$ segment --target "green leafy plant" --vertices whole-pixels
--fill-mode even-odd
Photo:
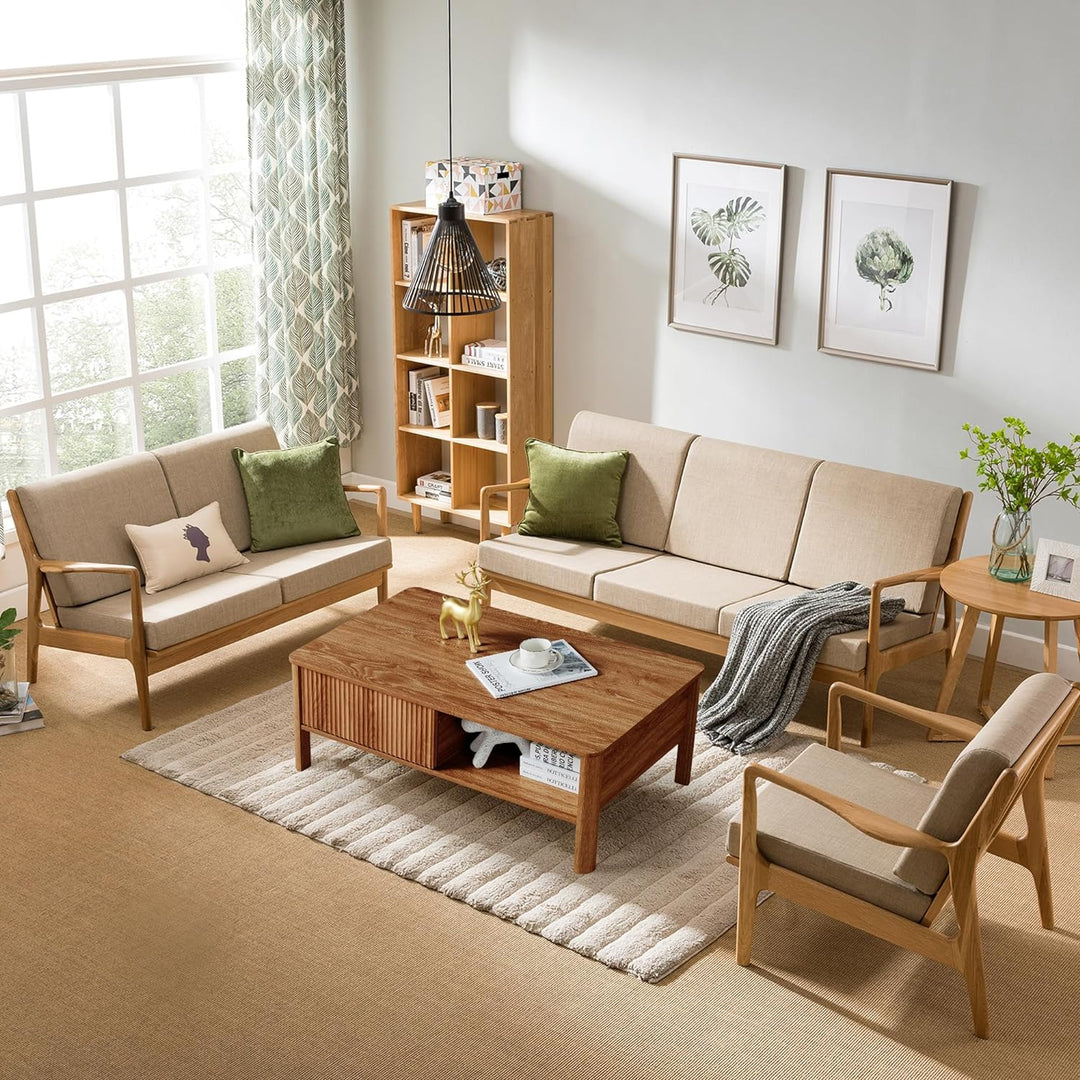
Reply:
[[[702,303],[715,304],[721,297],[725,297],[729,288],[743,288],[748,284],[752,272],[748,259],[735,245],[735,241],[759,228],[766,219],[765,209],[751,196],[740,196],[712,213],[702,208],[696,208],[691,211],[690,224],[696,238],[708,249],[708,264],[711,271],[720,283],[717,288],[710,291]]]
[[[15,629],[11,628],[11,624],[17,619],[17,610],[13,607],[7,609],[0,614],[0,648],[6,648],[11,646],[16,636],[22,632],[20,629]]]
[[[872,231],[863,238],[856,249],[855,262],[858,273],[864,280],[879,287],[879,306],[882,311],[890,311],[894,305],[887,295],[909,280],[914,268],[914,258],[906,244],[894,230],[882,226]]]

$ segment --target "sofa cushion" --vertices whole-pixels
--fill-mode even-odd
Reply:
[[[855,631],[848,633],[834,635],[827,639],[818,659],[818,663],[852,671],[860,671],[865,668],[867,643],[865,631]],[[881,627],[879,633],[879,647],[883,649],[920,637],[930,632],[933,624],[933,614],[922,615],[901,612],[894,621]],[[726,605],[720,612],[719,632],[722,636],[730,638],[736,615],[744,608],[763,601],[779,600],[806,591],[800,586],[784,585],[779,588]]]
[[[826,462],[814,474],[788,578],[793,583],[815,589],[842,580],[857,580],[869,585],[879,578],[941,564],[947,555],[962,495],[960,488],[896,474]],[[915,584],[886,590],[886,596],[902,596],[908,611],[923,613],[934,611],[939,590],[936,585]]]
[[[249,452],[278,449],[278,441],[272,427],[264,422],[253,422],[162,448],[154,452],[160,464],[176,507],[175,513],[181,516],[189,514],[215,500],[220,503],[222,522],[237,548],[242,551],[250,547],[251,537],[249,515],[242,485],[232,454],[233,448],[238,447]]]
[[[697,436],[643,422],[584,411],[578,413],[571,424],[567,444],[571,449],[592,451],[628,449],[631,455],[623,480],[620,502],[616,517],[624,543],[660,550],[664,547],[687,450]]]
[[[229,574],[275,579],[280,582],[283,602],[287,603],[370,572],[389,567],[392,562],[391,541],[384,537],[353,537],[264,552],[250,552],[246,563],[230,569]]]
[[[43,559],[98,562],[138,566],[138,558],[125,530],[126,524],[149,525],[176,517],[177,511],[160,465],[154,454],[142,453],[24,485],[16,490],[37,550]],[[129,577],[113,574],[52,574],[47,577],[56,605],[66,607],[88,603],[129,590]]]
[[[225,572],[178,585],[162,592],[142,595],[146,645],[150,650],[160,650],[277,607],[282,603],[281,588],[277,580],[263,577],[244,577]],[[65,628],[123,636],[131,635],[130,597],[127,592],[76,607],[58,609],[60,625]]]
[[[585,451],[568,449],[534,438],[525,441],[530,483],[528,501],[518,526],[520,535],[554,537],[621,546],[622,538],[616,518],[622,482],[629,456],[627,450]]]
[[[670,555],[660,555],[645,562],[602,573],[596,577],[593,595],[596,600],[629,611],[716,634],[721,609],[726,605],[749,596],[759,595],[772,586],[779,587],[782,583]]]
[[[689,448],[665,547],[673,554],[768,578],[784,580],[787,574],[811,480],[818,463],[816,459],[713,439],[699,438]]]
[[[1056,674],[1039,673],[1025,679],[957,757],[919,823],[919,829],[949,843],[959,839],[1002,772],[1013,765],[1042,729],[1069,692],[1071,684]],[[947,875],[947,863],[943,856],[933,852],[905,849],[896,862],[896,874],[929,895],[936,893]]]
[[[482,541],[478,549],[478,563],[484,571],[580,597],[592,598],[594,580],[597,574],[656,558],[656,551],[624,545],[620,548],[552,538],[523,536],[513,533],[498,539]]]
[[[770,783],[758,785],[758,847],[767,860],[914,921],[922,920],[932,899],[895,875],[893,868],[898,848],[870,838],[832,812],[806,798]],[[859,758],[815,744],[806,749],[783,772],[915,828],[934,795],[934,788],[876,767]],[[741,833],[741,810],[729,823],[727,846],[728,853],[738,858]]]

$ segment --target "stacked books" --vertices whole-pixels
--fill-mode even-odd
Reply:
[[[422,262],[424,251],[430,239],[435,223],[435,218],[411,218],[402,220],[402,257],[403,279],[410,280],[419,269]]]
[[[573,793],[579,792],[581,758],[538,742],[530,742],[528,753],[522,755],[519,768],[521,776]]]
[[[447,506],[451,505],[451,474],[444,471],[436,471],[417,477],[414,493],[432,502],[442,504]]]
[[[449,427],[451,422],[450,395],[450,381],[448,375],[442,375],[438,377],[425,379],[423,383],[423,388],[426,398],[426,404],[430,417],[430,425],[436,428]]]
[[[443,373],[443,369],[435,366],[411,369],[408,374],[409,400],[409,425],[432,426],[432,417],[425,389],[425,385],[429,380],[439,378]]]
[[[463,356],[463,363],[475,367],[479,367],[497,373],[506,373],[508,368],[508,349],[506,340],[492,338],[469,343],[465,346]]]
[[[18,732],[43,728],[44,723],[41,711],[36,705],[29,693],[29,683],[18,683],[18,690],[19,697],[16,704],[0,713],[0,736],[6,735]]]

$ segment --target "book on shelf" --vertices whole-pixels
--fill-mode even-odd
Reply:
[[[523,756],[520,761],[519,772],[522,777],[543,783],[571,793],[578,793],[580,780],[580,774],[567,771],[550,766]]]
[[[473,355],[465,354],[462,359],[463,364],[476,368],[480,368],[495,373],[505,374],[508,369],[508,363],[505,355],[501,358],[474,356]]]
[[[426,396],[426,401],[430,414],[430,421],[432,427],[439,428],[449,427],[451,422],[450,397],[450,381],[448,376],[443,375],[435,378],[425,379],[424,384],[424,389]]]
[[[19,698],[18,715],[13,715],[11,711],[6,712],[0,722],[0,736],[26,731],[39,729],[44,727],[44,722],[41,710],[36,704],[29,692],[29,683],[18,683]]]
[[[562,661],[556,668],[542,672],[525,672],[510,664],[510,658],[517,650],[466,660],[466,666],[495,698],[502,698],[597,676],[597,670],[564,639],[552,642],[552,648],[561,655]]]
[[[417,487],[444,493],[448,495],[452,492],[452,480],[451,473],[441,470],[418,476],[416,482]]]
[[[402,220],[402,276],[404,280],[410,280],[420,267],[426,247],[434,228],[435,218],[407,218]]]
[[[549,766],[567,772],[576,774],[580,772],[581,760],[579,756],[568,753],[538,742],[532,741],[526,756],[532,762]]]
[[[441,374],[442,369],[435,366],[410,369],[408,375],[409,397],[409,423],[413,425],[430,426],[431,420],[426,398],[423,392],[423,382],[427,379],[437,377]]]
[[[450,507],[452,503],[452,498],[450,492],[440,492],[417,484],[414,489],[416,495],[423,497],[427,501]]]

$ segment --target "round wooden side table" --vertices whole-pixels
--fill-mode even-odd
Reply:
[[[1021,584],[1003,582],[989,574],[987,554],[954,562],[942,570],[940,584],[945,593],[965,608],[956,636],[937,703],[937,711],[947,712],[975,632],[980,614],[985,611],[992,616],[979,693],[978,708],[984,719],[994,715],[989,700],[1003,625],[1006,618],[1044,622],[1044,670],[1052,672],[1057,668],[1058,623],[1072,622],[1080,656],[1080,603],[1050,595],[1031,591],[1027,583]],[[1066,735],[1061,740],[1061,745],[1080,744],[1080,736]]]

